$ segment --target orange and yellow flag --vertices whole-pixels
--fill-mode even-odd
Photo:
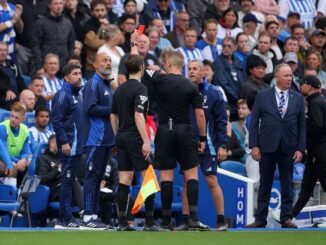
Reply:
[[[138,213],[145,201],[147,197],[154,193],[159,192],[160,190],[155,173],[154,169],[153,168],[150,164],[145,174],[144,180],[143,180],[141,188],[138,194],[133,207],[131,213],[134,214]]]

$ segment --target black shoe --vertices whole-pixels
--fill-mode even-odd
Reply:
[[[189,230],[192,231],[210,231],[210,227],[209,226],[202,223],[198,220],[196,221],[192,221],[194,220],[189,219],[189,224],[188,222]]]
[[[162,229],[173,231],[175,228],[175,224],[171,222],[172,223],[170,223],[167,225],[166,225],[162,223],[160,226]]]
[[[224,222],[220,223],[218,223],[216,227],[216,231],[227,231],[228,229],[228,225]]]
[[[93,218],[88,221],[89,222],[85,222],[83,221],[80,225],[80,229],[83,230],[107,230],[108,226],[105,224],[103,224],[100,218],[94,219]]]
[[[155,224],[154,224],[150,226],[145,225],[143,231],[156,232],[165,232],[170,231],[169,229],[165,229]]]
[[[282,223],[282,228],[288,228],[297,229],[298,228],[296,224],[290,219],[289,218],[286,222]]]
[[[119,231],[136,231],[135,228],[134,228],[131,226],[127,224],[128,225],[119,225],[118,230]]]
[[[256,222],[254,222],[250,224],[245,226],[245,228],[266,228],[266,223],[262,222],[254,221]]]
[[[189,225],[184,223],[182,224],[181,225],[176,227],[174,230],[175,231],[188,231],[189,229]]]

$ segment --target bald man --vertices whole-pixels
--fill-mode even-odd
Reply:
[[[31,90],[27,89],[25,89],[20,93],[19,100],[23,105],[25,105],[27,112],[33,112],[35,107],[36,99],[35,95]]]
[[[84,187],[85,209],[83,220],[80,227],[82,229],[104,230],[108,228],[98,218],[98,210],[97,210],[99,199],[100,186],[112,148],[115,144],[115,136],[114,136],[110,121],[110,114],[112,102],[113,92],[111,85],[112,80],[111,75],[112,71],[111,66],[111,59],[105,52],[96,54],[94,66],[95,71],[94,75],[85,86],[84,90],[83,113],[84,130],[83,131],[82,142],[86,150],[86,165]]]

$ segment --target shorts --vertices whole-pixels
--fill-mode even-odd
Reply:
[[[154,167],[160,170],[171,170],[175,168],[178,161],[182,170],[187,170],[198,166],[199,161],[199,157],[197,147],[197,143],[194,139],[193,127],[189,124],[173,124],[173,130],[169,131],[167,124],[161,124],[158,129],[155,139],[155,162]]]
[[[116,139],[117,154],[118,166],[118,171],[135,171],[133,170],[141,171],[145,170],[149,167],[149,162],[145,160],[142,150],[143,142],[140,135],[137,131],[126,131],[124,132],[118,132]]]
[[[207,176],[210,175],[216,175],[217,173],[217,169],[218,163],[217,158],[216,156],[208,155],[200,155],[200,167],[202,171],[203,175]]]

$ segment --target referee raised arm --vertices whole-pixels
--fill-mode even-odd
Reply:
[[[163,220],[161,226],[162,228],[173,230],[173,226],[171,222],[171,208],[173,196],[173,175],[177,160],[178,161],[184,173],[187,185],[187,193],[189,208],[189,229],[206,230],[210,228],[198,221],[197,213],[198,193],[198,166],[199,160],[198,151],[203,152],[205,148],[206,134],[206,128],[205,115],[202,107],[203,99],[199,92],[197,87],[188,79],[181,75],[184,62],[183,56],[179,52],[167,50],[162,55],[164,68],[167,74],[162,74],[149,70],[145,70],[144,74],[144,78],[152,82],[155,90],[157,102],[159,107],[158,114],[159,126],[155,140],[155,145],[156,149],[155,156],[155,167],[160,170],[161,189],[162,211]],[[194,108],[200,136],[200,140],[197,144],[194,140],[192,127],[190,117],[190,107]],[[131,37],[131,54],[138,54],[137,45],[138,33],[134,32]]]

